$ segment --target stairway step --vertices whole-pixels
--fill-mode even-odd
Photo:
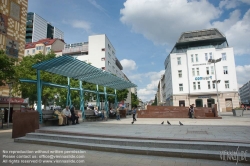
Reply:
[[[58,142],[58,140],[42,139],[33,138],[25,137],[20,137],[13,140],[16,142],[29,143],[46,145],[73,148],[88,150],[106,151],[110,152],[127,153],[131,154],[152,155],[158,156],[179,157],[201,159],[221,160],[219,151],[204,150],[182,149],[161,148],[145,147],[126,146],[116,145],[101,144],[89,143],[62,141]],[[250,154],[246,154],[246,156],[249,160],[250,155]],[[246,161],[246,162],[250,162],[250,160]]]
[[[28,138],[45,139],[52,140],[65,141],[80,142],[89,143],[102,144],[115,145],[128,146],[156,148],[160,148],[165,147],[163,148],[180,149],[185,149],[202,150],[207,149],[205,150],[218,151],[236,151],[239,146],[239,151],[250,151],[250,145],[248,144],[236,143],[232,143],[210,142],[206,142],[184,141],[152,140],[129,139],[113,138],[107,138],[93,137],[83,136],[61,135],[56,134],[36,133],[29,133],[25,136]]]

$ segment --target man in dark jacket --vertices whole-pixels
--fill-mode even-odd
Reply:
[[[72,106],[70,110],[72,118],[72,125],[79,124],[78,119],[80,118],[78,117],[80,116],[76,115],[74,106]]]

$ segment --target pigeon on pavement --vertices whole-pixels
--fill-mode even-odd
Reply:
[[[179,124],[182,125],[184,125],[180,122],[179,120]]]
[[[130,123],[133,124],[134,124],[134,120],[133,122]]]
[[[164,124],[164,120],[163,122],[160,124]]]
[[[168,125],[170,125],[172,124],[168,121],[167,120]]]

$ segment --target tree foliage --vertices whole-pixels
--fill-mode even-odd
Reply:
[[[131,93],[131,101],[132,107],[137,107],[139,103],[139,101],[137,95],[133,93]]]
[[[8,82],[14,79],[14,76],[15,72],[14,67],[16,60],[16,59],[9,56],[5,54],[6,53],[2,50],[0,50],[0,86],[2,86],[6,85],[6,82]]]
[[[37,88],[36,84],[26,83],[20,83],[19,80],[21,78],[27,79],[36,80],[36,69],[33,69],[31,66],[42,61],[48,60],[56,57],[54,53],[50,53],[46,55],[40,53],[33,56],[28,56],[24,57],[22,61],[15,67],[15,79],[16,83],[13,88],[14,92],[19,93],[24,98],[29,98],[31,105],[37,100]],[[64,107],[66,103],[67,93],[67,89],[63,88],[59,88],[47,86],[42,86],[42,103],[46,105],[53,104],[48,102],[55,100],[57,104]],[[42,71],[40,71],[40,78],[42,81],[49,82],[62,85],[68,85],[67,78],[63,76]],[[80,102],[80,92],[76,90],[71,90],[71,96],[72,104],[77,108],[79,108]],[[128,89],[118,90],[117,95],[118,101],[125,100],[127,97]],[[84,89],[96,91],[96,86],[97,85],[85,82],[82,82],[82,86]],[[79,80],[70,79],[70,87],[79,87]],[[90,101],[91,97],[96,95],[89,93],[84,93],[84,97],[85,101]],[[112,96],[108,96],[109,103],[114,103],[116,99]],[[106,88],[107,93],[114,94],[114,89]],[[104,91],[102,86],[99,86],[99,93]],[[59,94],[60,98],[55,98],[55,94]],[[104,95],[100,95],[100,99],[101,97],[104,101]]]

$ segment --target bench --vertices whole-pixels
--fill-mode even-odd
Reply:
[[[58,123],[58,118],[54,116],[54,111],[52,110],[43,110],[42,113],[42,118],[44,122],[49,121],[57,121]]]
[[[99,116],[97,116],[94,114],[94,110],[88,109],[86,111],[85,109],[84,115],[85,113],[85,118],[88,119],[93,119],[95,120],[101,117]]]

